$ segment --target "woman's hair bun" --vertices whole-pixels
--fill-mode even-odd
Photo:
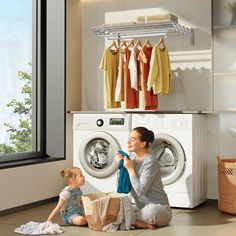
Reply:
[[[149,135],[150,139],[149,141],[151,144],[154,140],[154,132],[151,130],[149,130]]]

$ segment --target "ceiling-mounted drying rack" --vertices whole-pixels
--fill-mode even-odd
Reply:
[[[187,36],[192,46],[194,43],[194,38],[193,29],[184,26],[179,24],[176,22],[170,20],[166,22],[146,22],[142,23],[136,22],[116,24],[108,24],[100,26],[92,27],[92,29],[98,36],[111,40],[118,40],[118,42],[123,39],[127,39],[141,37],[159,36],[180,35],[185,35]]]

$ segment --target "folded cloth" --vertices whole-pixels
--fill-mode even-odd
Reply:
[[[17,228],[15,230],[16,233],[24,234],[37,235],[46,235],[61,234],[65,232],[65,229],[57,224],[48,222],[42,222],[44,223],[30,221],[28,223]]]
[[[138,16],[137,19],[138,23],[140,20],[141,22],[146,21],[172,21],[178,23],[178,17],[174,15],[170,14],[163,14],[159,15],[152,15],[142,16]]]
[[[124,22],[112,23],[108,23],[102,24],[102,27],[106,27],[117,26],[131,26],[129,25],[133,26],[131,25],[136,25],[136,22],[132,21],[134,22]]]

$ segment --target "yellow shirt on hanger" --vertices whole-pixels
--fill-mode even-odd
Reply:
[[[169,56],[167,48],[165,46],[162,50],[159,45],[160,44],[158,44],[153,47],[150,64],[150,69],[148,77],[147,85],[147,89],[150,91],[152,87],[154,94],[158,94],[165,95],[169,94],[171,91],[172,82],[172,78],[170,66]]]
[[[112,50],[111,48],[107,48],[104,52],[99,68],[100,70],[104,71],[104,108],[119,108],[121,107],[121,103],[115,101],[115,97],[116,83],[118,73],[119,57],[119,50]]]

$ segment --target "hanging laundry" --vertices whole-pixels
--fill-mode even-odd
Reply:
[[[128,69],[129,67],[130,73],[131,86],[133,89],[140,90],[141,90],[141,84],[140,86],[141,81],[140,77],[141,75],[140,66],[140,62],[138,60],[138,56],[140,51],[139,47],[142,47],[141,41],[139,39],[132,49],[130,49],[131,52],[129,64]]]
[[[130,109],[138,108],[139,106],[139,95],[138,91],[137,91],[131,87],[130,72],[128,67],[129,65],[129,63],[131,52],[127,46],[121,53],[125,56],[122,57],[125,59],[124,64],[124,76],[125,100],[125,108]]]
[[[148,39],[146,41],[140,52],[138,56],[138,60],[140,61],[141,69],[141,87],[143,95],[143,109],[146,110],[157,110],[158,106],[158,97],[153,92],[151,88],[148,92],[147,88],[147,84],[150,66],[150,62],[152,50],[152,47]]]
[[[115,93],[115,101],[117,102],[124,101],[124,75],[123,64],[122,53],[119,53],[119,58],[118,73],[116,82]]]
[[[104,108],[120,108],[121,106],[120,102],[116,102],[115,99],[115,91],[117,79],[118,71],[117,66],[118,68],[119,60],[119,51],[116,46],[115,49],[111,49],[114,45],[112,44],[111,46],[105,49],[100,65],[99,69],[104,72]]]
[[[147,88],[149,91],[153,89],[154,94],[159,94],[166,95],[170,93],[171,92],[172,78],[170,66],[169,55],[167,47],[165,46],[163,38],[161,38],[160,42],[154,46],[151,57],[150,68],[149,76],[148,77]]]
[[[125,60],[124,56],[125,56],[122,52],[123,48],[126,48],[127,46],[125,41],[122,41],[122,42],[119,47],[119,57],[118,74],[116,83],[115,94],[115,101],[124,101],[125,97],[124,99],[124,66]]]

